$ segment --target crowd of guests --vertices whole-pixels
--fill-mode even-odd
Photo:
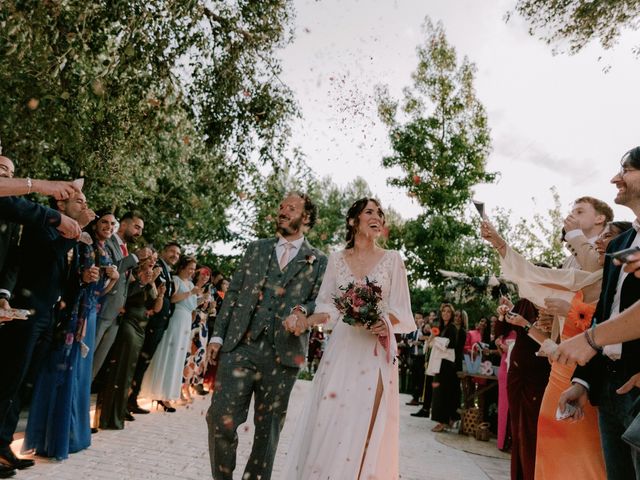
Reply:
[[[503,276],[518,284],[520,299],[515,305],[502,298],[498,311],[500,322],[515,333],[507,376],[507,392],[512,443],[511,474],[513,479],[553,479],[557,478],[620,479],[640,478],[639,423],[635,421],[640,409],[640,336],[630,325],[637,325],[640,294],[640,254],[632,254],[622,261],[614,260],[614,253],[640,245],[640,238],[637,234],[640,215],[640,146],[623,154],[617,173],[609,180],[617,189],[615,203],[629,208],[635,217],[633,222],[615,220],[610,206],[604,201],[588,196],[576,199],[570,214],[564,221],[563,239],[570,254],[561,266],[534,265],[512,249],[487,219],[482,223],[481,234],[498,252]],[[549,357],[552,363],[540,356],[540,352]]]
[[[465,353],[472,354],[473,345],[481,344],[483,359],[499,360],[497,442],[500,449],[511,452],[511,478],[515,480],[568,478],[603,479],[640,479],[640,327],[637,321],[640,295],[640,253],[633,253],[621,261],[614,258],[614,253],[639,246],[640,190],[640,146],[622,156],[619,170],[610,181],[617,189],[615,203],[631,208],[636,219],[632,222],[614,219],[613,210],[606,202],[590,196],[575,199],[571,213],[564,219],[563,240],[569,254],[562,265],[533,264],[515,251],[485,217],[479,234],[499,252],[502,276],[518,285],[519,299],[514,305],[507,296],[500,298],[495,317],[479,319],[475,330],[465,329],[465,314],[444,303],[439,312],[430,312],[426,320],[420,315],[416,316],[416,332],[404,336],[400,341],[412,405],[423,405],[413,416],[430,416],[436,423],[433,431],[445,431],[457,420],[461,397],[459,380],[456,376]],[[430,368],[437,342],[434,333],[435,328],[448,350],[441,352],[437,373],[425,371],[425,365]]]
[[[402,390],[413,397],[406,405],[422,407],[411,416],[430,418],[438,423],[431,430],[437,432],[449,431],[460,419],[461,382],[457,372],[464,371],[463,364],[464,355],[491,361],[494,365],[500,366],[499,377],[506,368],[503,358],[507,352],[499,347],[507,341],[496,316],[480,317],[475,323],[474,328],[470,329],[468,316],[465,310],[458,310],[450,303],[442,303],[438,312],[433,310],[426,315],[415,313],[416,331],[398,338],[401,384]],[[487,394],[483,407],[485,416],[489,421],[489,416],[497,417],[490,412],[498,408],[497,397],[491,393]],[[445,347],[451,350],[449,358],[431,358],[432,349],[437,348],[438,339],[445,339]],[[504,444],[506,435],[506,414],[501,414],[499,417],[502,424],[498,434]],[[439,365],[431,371],[426,368],[430,361]],[[493,421],[493,430],[497,432],[497,421]],[[501,410],[506,410],[506,403],[501,406]]]
[[[224,277],[182,252],[181,245],[169,241],[159,250],[141,243],[145,222],[139,213],[129,212],[117,218],[111,209],[92,211],[79,182],[58,182],[13,178],[14,164],[0,155],[0,363],[0,479],[33,465],[33,460],[17,457],[11,448],[23,397],[32,397],[23,449],[59,459],[90,446],[92,429],[120,429],[137,414],[150,413],[139,405],[138,398],[149,398],[167,413],[212,389],[216,370],[207,357],[208,337],[228,284]],[[479,232],[498,252],[504,277],[517,284],[520,298],[515,304],[503,296],[494,316],[479,319],[471,330],[467,313],[447,302],[425,316],[416,314],[416,330],[398,339],[400,363],[412,404],[422,407],[412,415],[435,420],[434,433],[449,430],[459,418],[461,394],[460,377],[464,355],[480,355],[498,366],[497,430],[498,448],[511,451],[512,479],[594,478],[627,479],[640,477],[640,422],[635,422],[640,403],[640,328],[634,320],[640,307],[640,253],[628,256],[624,267],[609,254],[640,245],[640,150],[639,146],[623,155],[619,172],[610,181],[619,189],[614,202],[629,207],[637,218],[634,222],[614,221],[612,208],[601,200],[586,195],[575,200],[571,213],[564,221],[563,239],[570,254],[558,268],[532,263],[513,250],[486,218]],[[318,330],[312,340],[309,363],[318,363],[326,337]],[[39,205],[23,197],[34,192],[50,196],[50,207]],[[98,392],[94,424],[90,424],[90,389]]]
[[[223,274],[199,263],[196,258],[185,254],[178,243],[169,240],[160,250],[143,243],[144,220],[138,212],[128,212],[117,219],[112,209],[92,211],[82,190],[82,182],[58,182],[13,178],[14,164],[9,158],[0,156],[0,361],[3,366],[0,376],[0,478],[6,478],[34,464],[33,460],[18,457],[11,448],[23,400],[31,402],[22,451],[62,459],[91,445],[91,434],[101,429],[120,429],[137,414],[150,413],[138,404],[138,397],[151,400],[167,412],[175,412],[178,405],[191,403],[194,394],[205,395],[214,387],[215,363],[207,358],[208,337],[229,283]],[[23,196],[34,192],[50,195],[49,207],[32,202]],[[97,393],[97,403],[92,426],[90,422],[91,390]]]

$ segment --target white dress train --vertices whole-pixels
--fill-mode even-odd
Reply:
[[[288,452],[286,464],[281,478],[285,480],[393,480],[399,477],[399,405],[398,368],[394,356],[396,348],[394,335],[390,339],[391,354],[388,361],[386,352],[369,331],[359,327],[353,327],[343,322],[333,303],[333,297],[342,294],[340,289],[356,279],[352,273],[342,251],[330,255],[328,266],[316,302],[316,313],[324,312],[331,316],[330,323],[334,328],[319,366]],[[393,327],[393,333],[408,333],[416,330],[411,309],[406,270],[398,251],[386,251],[380,261],[367,276],[371,280],[375,280],[382,288],[384,315],[393,314],[400,322]],[[377,387],[380,380],[382,392],[376,416],[372,418]],[[367,446],[367,437],[371,426],[371,433]]]

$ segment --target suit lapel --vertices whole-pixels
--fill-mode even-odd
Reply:
[[[165,297],[169,298],[173,295],[174,291],[174,287],[170,272],[168,266],[164,260],[160,259],[160,264],[162,268],[163,274],[163,278],[165,282],[166,288]]]
[[[114,263],[119,262],[123,257],[122,252],[117,242],[114,237],[115,234],[105,241],[105,248],[108,249]]]
[[[615,266],[609,257],[607,260],[610,264],[609,274],[607,280],[606,291],[607,299],[605,315],[608,320],[611,310],[611,309],[616,291],[619,277],[622,266]],[[607,252],[613,252],[628,248],[635,238],[636,233],[634,229],[632,228],[611,242],[610,247],[613,247],[607,250]]]
[[[287,266],[282,286],[284,288],[301,269],[309,265],[306,260],[312,253],[311,247],[305,238],[296,256],[290,261],[288,266]]]
[[[259,251],[257,253],[257,257],[254,263],[256,267],[255,273],[256,281],[261,291],[266,279],[272,255],[275,255],[275,248],[277,241],[276,237],[267,242],[261,242]]]

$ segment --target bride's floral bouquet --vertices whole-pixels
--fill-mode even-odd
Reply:
[[[382,303],[382,289],[375,281],[371,281],[366,276],[364,282],[351,282],[345,287],[339,287],[344,292],[339,296],[333,296],[334,304],[337,309],[342,315],[342,321],[352,326],[362,326],[370,328],[379,321],[384,321],[387,326],[387,335],[378,335],[378,341],[374,350],[374,354],[377,355],[377,346],[379,342],[386,352],[387,362],[390,362],[390,352],[391,348],[390,329],[389,323],[383,317],[381,305]]]
[[[353,326],[360,325],[369,328],[382,319],[381,305],[382,299],[382,291],[380,286],[374,281],[365,278],[364,282],[351,282],[345,287],[339,287],[344,292],[339,296],[333,296],[334,304],[337,309],[342,315],[342,320],[346,323]]]

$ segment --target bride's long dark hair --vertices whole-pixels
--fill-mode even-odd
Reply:
[[[369,202],[370,201],[376,204],[381,214],[384,225],[385,216],[380,203],[376,198],[364,197],[354,202],[347,212],[346,225],[346,249],[354,248],[355,237],[359,221],[359,216],[366,207]],[[353,220],[353,225],[350,224],[350,220]]]

